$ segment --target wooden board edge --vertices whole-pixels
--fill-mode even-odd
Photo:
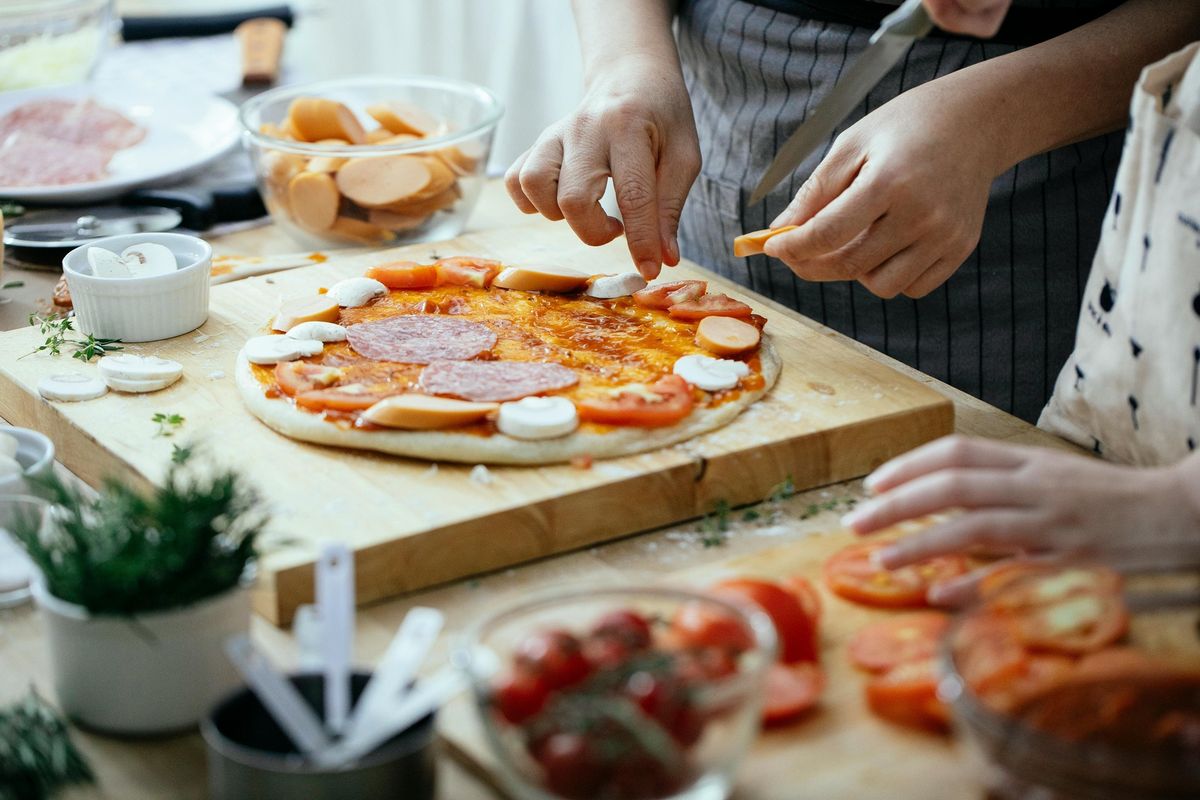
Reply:
[[[897,413],[907,421],[903,430],[910,434],[895,447],[860,450],[860,457],[836,462],[831,469],[811,472],[811,465],[821,465],[842,446],[837,439],[863,437],[881,444],[885,438],[876,434],[894,425],[896,415],[806,435],[744,451],[682,462],[654,473],[635,476],[574,493],[507,510],[485,518],[487,531],[503,531],[504,540],[482,540],[480,519],[472,519],[356,550],[357,602],[362,605],[464,578],[463,570],[451,566],[455,553],[465,549],[473,553],[476,566],[467,573],[479,575],[703,516],[720,500],[738,506],[764,499],[789,473],[797,490],[806,490],[861,476],[888,459],[953,430],[954,408],[952,403],[933,392],[934,398],[927,405]],[[256,609],[277,626],[289,625],[297,607],[313,600],[313,569],[311,561],[270,571],[272,586],[263,585]],[[554,521],[565,512],[585,516],[586,525],[571,525],[572,537],[551,542]],[[658,502],[631,507],[628,502],[630,483],[636,483],[638,492],[657,493]],[[744,468],[747,455],[765,466],[730,481],[722,477]],[[718,492],[715,487],[741,485],[738,491]],[[595,513],[576,511],[582,505]],[[481,558],[481,548],[491,551]]]
[[[54,443],[56,459],[78,477],[96,489],[107,479],[114,479],[128,484],[140,491],[149,491],[154,487],[151,480],[101,445],[95,438],[79,427],[50,404],[31,392],[4,370],[0,368],[0,416],[14,426],[30,428],[46,435]]]

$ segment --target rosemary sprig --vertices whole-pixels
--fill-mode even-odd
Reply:
[[[51,316],[43,317],[36,314],[30,314],[29,325],[38,327],[40,333],[44,338],[43,343],[23,357],[43,351],[52,356],[59,356],[63,348],[69,345],[74,348],[73,357],[88,362],[98,356],[123,349],[121,339],[97,337],[89,334],[83,339],[70,338],[69,334],[74,333],[73,318],[69,316],[55,317]]]
[[[16,513],[10,530],[43,573],[51,595],[82,606],[94,614],[124,616],[181,607],[221,594],[239,583],[255,553],[256,542],[267,522],[257,495],[236,472],[216,469],[192,470],[189,458],[171,465],[162,486],[145,496],[114,479],[107,480],[95,500],[53,475],[33,481],[55,508],[44,525],[41,513]]]
[[[32,690],[26,697],[10,707],[0,710],[0,800],[45,800],[65,786],[94,783],[94,776],[87,762],[74,746],[65,722]]]
[[[20,280],[11,280],[13,281],[8,281],[0,285],[0,290],[9,289],[21,288],[25,285],[24,281]]]
[[[168,413],[159,412],[154,414],[151,420],[159,425],[154,437],[171,437],[185,421],[184,417],[176,413]],[[171,458],[175,459],[174,451]]]

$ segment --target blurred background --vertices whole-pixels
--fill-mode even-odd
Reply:
[[[501,173],[537,136],[546,125],[569,112],[579,100],[582,82],[578,44],[569,2],[561,0],[291,0],[296,22],[289,34],[283,56],[283,82],[294,83],[363,74],[396,75],[414,73],[454,77],[480,84],[497,93],[507,109],[498,129],[489,164],[489,173]],[[117,0],[117,11],[122,16],[208,14],[243,11],[281,5],[277,0]],[[236,83],[237,59],[223,57],[214,40],[212,62],[202,67],[200,61],[182,69],[195,70],[204,81],[227,74],[229,82]],[[124,58],[102,65],[102,70],[125,71]],[[179,72],[145,78],[177,84]],[[161,47],[162,42],[148,42],[145,47]]]

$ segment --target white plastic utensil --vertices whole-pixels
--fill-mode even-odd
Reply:
[[[372,751],[382,743],[399,733],[442,705],[466,686],[467,678],[456,668],[447,666],[430,677],[421,680],[412,691],[408,693],[385,713],[373,717],[357,728],[353,737],[347,736],[332,747],[315,755],[313,760],[320,766],[327,767],[348,764]]]
[[[297,670],[302,673],[322,672],[323,659],[320,622],[315,605],[307,604],[298,607],[293,621],[293,633],[297,646]]]
[[[292,684],[279,672],[265,655],[244,634],[229,638],[225,645],[226,652],[253,691],[300,752],[309,757],[326,752],[331,746],[330,739],[326,735],[317,716]]]
[[[424,607],[415,607],[408,612],[364,691],[357,700],[352,714],[344,730],[344,739],[353,740],[360,730],[370,726],[372,721],[386,716],[407,693],[409,685],[423,663],[441,631],[444,621],[444,615],[435,609]]]
[[[354,590],[354,564],[351,552],[344,543],[336,542],[325,545],[316,566],[316,597],[324,650],[324,695],[325,723],[327,730],[334,734],[342,734],[350,711],[350,665],[355,625]]]

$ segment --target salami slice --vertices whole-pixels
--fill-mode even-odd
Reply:
[[[558,364],[550,363],[491,361],[435,361],[425,367],[420,378],[420,385],[423,391],[437,395],[448,395],[478,402],[515,400],[524,397],[566,388],[578,384],[579,378],[573,370]]]
[[[491,350],[497,340],[496,334],[484,324],[458,318],[436,315],[404,315],[347,327],[347,338],[350,345],[357,353],[375,360],[417,364],[423,364],[443,360],[463,360],[475,358]]]

